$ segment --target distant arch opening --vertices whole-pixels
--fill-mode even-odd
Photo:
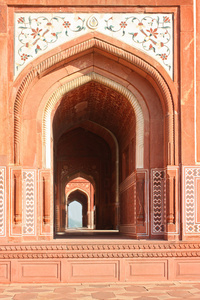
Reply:
[[[68,205],[68,224],[67,228],[80,228],[84,227],[83,222],[84,215],[83,214],[83,205],[79,201],[73,200]]]
[[[94,188],[91,182],[86,179],[82,177],[77,177],[67,183],[65,188],[66,202],[66,211],[65,228],[65,232],[72,228],[83,229],[95,229],[95,219],[94,215],[95,207],[95,193]]]

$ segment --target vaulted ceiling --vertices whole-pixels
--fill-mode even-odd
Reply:
[[[53,125],[54,139],[58,140],[60,136],[72,128],[77,126],[81,126],[81,124],[87,122],[87,128],[89,131],[89,127],[90,122],[96,123],[112,132],[117,137],[118,141],[122,140],[123,138],[129,130],[135,129],[135,115],[132,107],[129,101],[124,96],[110,88],[99,83],[92,81],[69,92],[64,96],[56,110],[54,117]]]

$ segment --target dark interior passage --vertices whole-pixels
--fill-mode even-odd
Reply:
[[[54,152],[54,171],[55,193],[55,232],[64,232],[66,222],[65,185],[78,174],[84,174],[95,186],[95,222],[96,230],[115,230],[120,228],[119,214],[125,224],[133,221],[134,212],[133,205],[128,199],[129,195],[122,195],[122,201],[120,204],[119,186],[123,181],[135,171],[136,124],[134,111],[130,103],[124,96],[110,88],[96,82],[90,82],[66,94],[61,100],[55,110],[53,122]],[[131,194],[131,202],[133,198]]]

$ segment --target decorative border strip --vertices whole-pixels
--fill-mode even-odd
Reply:
[[[85,259],[92,258],[96,258],[94,259],[103,258],[148,258],[177,257],[185,258],[192,257],[200,257],[200,252],[194,251],[186,251],[182,252],[170,251],[170,253],[161,251],[163,252],[131,252],[105,253],[100,253],[102,252],[94,253],[95,252],[87,253],[68,253],[70,254],[64,253],[50,253],[52,254],[46,253],[22,253],[10,254],[6,253],[4,254],[0,253],[0,259],[37,259],[68,258],[73,258],[80,259],[87,258]]]
[[[147,242],[142,240],[139,242],[134,240],[132,243],[121,243],[113,244],[109,242],[105,243],[95,241],[94,243],[90,244],[82,242],[82,243],[78,242],[70,243],[67,242],[63,243],[53,243],[49,242],[45,243],[23,244],[10,244],[0,245],[0,252],[27,252],[31,251],[40,252],[47,252],[52,253],[52,251],[65,252],[78,251],[76,252],[85,251],[117,251],[121,250],[122,251],[126,250],[126,251],[157,250],[174,250],[178,251],[187,250],[200,251],[200,242],[176,242],[162,241],[150,242],[152,241]]]
[[[200,233],[200,225],[197,221],[197,215],[196,217],[197,209],[197,180],[200,180],[200,167],[195,167],[189,166],[187,167],[183,167],[183,190],[184,212],[184,234],[190,234],[195,235]]]
[[[5,237],[6,235],[6,224],[5,220],[6,204],[6,172],[6,168],[4,167],[0,167],[0,235],[1,237]]]
[[[152,169],[151,172],[152,193],[152,197],[151,201],[152,205],[152,221],[151,219],[152,227],[152,234],[157,235],[164,234],[166,222],[166,182],[165,178],[166,176],[165,172],[166,173],[164,169]]]
[[[48,259],[57,258],[98,258],[137,258],[144,257],[150,258],[173,257],[200,257],[200,243],[168,243],[170,242],[162,243],[164,242],[153,244],[146,244],[141,242],[140,244],[119,244],[115,245],[111,244],[99,244],[87,245],[77,244],[47,245],[43,244],[39,245],[4,245],[0,246],[0,259],[42,259],[44,258]]]
[[[23,173],[23,235],[35,235],[36,233],[36,194],[35,189],[36,191],[35,184],[36,174],[35,170],[23,170],[22,175]]]

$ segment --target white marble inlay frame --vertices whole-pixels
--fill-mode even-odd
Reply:
[[[24,169],[22,175],[23,173],[23,219],[23,235],[36,235],[36,203],[37,205],[36,198],[36,185],[35,187],[36,181],[36,170],[26,170]]]
[[[6,225],[5,220],[6,220],[5,216],[6,208],[6,186],[5,182],[6,178],[6,168],[4,167],[0,167],[0,237],[2,237],[6,235]]]
[[[152,196],[151,203],[152,207],[151,224],[151,233],[154,235],[164,235],[166,223],[166,173],[164,169],[152,169],[151,172],[152,192]]]
[[[200,179],[200,170],[199,166],[187,166],[183,167],[183,199],[184,203],[183,208],[183,214],[184,224],[183,231],[185,235],[199,235],[200,231],[200,223],[198,222],[197,213],[198,204],[197,203],[198,199],[198,195],[197,184]]]
[[[71,13],[15,13],[15,54],[14,73],[16,78],[24,68],[27,65],[37,57],[68,41],[95,30],[103,34],[119,40],[146,53],[158,61],[173,79],[173,14],[169,13],[163,14],[149,14],[134,13],[130,14],[124,13],[103,14]]]

